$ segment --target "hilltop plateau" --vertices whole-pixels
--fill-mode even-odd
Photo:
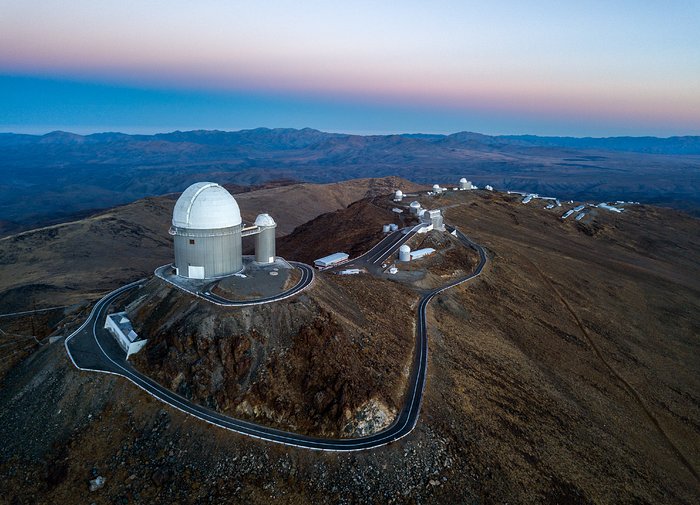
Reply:
[[[211,502],[279,503],[697,503],[700,498],[700,370],[697,362],[700,328],[700,220],[681,212],[647,205],[627,205],[620,215],[597,207],[580,220],[561,220],[563,209],[545,209],[539,199],[523,205],[521,196],[487,191],[450,192],[418,197],[425,208],[444,208],[445,219],[487,250],[489,261],[481,276],[438,295],[428,306],[428,377],[419,420],[413,433],[384,447],[352,453],[324,453],[266,443],[208,425],[158,401],[120,377],[75,370],[60,343],[35,345],[5,371],[0,386],[0,496],[14,496],[14,503],[91,501],[98,503],[192,503]],[[323,271],[311,291],[278,307],[278,317],[266,310],[232,312],[233,319],[150,280],[144,289],[148,297],[132,307],[142,332],[154,333],[154,352],[138,355],[139,364],[161,382],[225,411],[246,415],[242,403],[265,405],[248,417],[293,424],[304,432],[339,432],[348,424],[336,416],[344,404],[354,410],[377,391],[390,409],[400,400],[399,388],[413,340],[413,303],[423,291],[474,267],[474,253],[458,254],[453,240],[432,232],[412,239],[411,247],[435,246],[437,255],[410,264],[425,271],[423,278],[367,273],[345,277]],[[4,303],[20,309],[27,286],[45,283],[66,303],[89,298],[149,272],[172,256],[166,230],[173,199],[156,197],[106,211],[116,221],[91,217],[66,226],[76,234],[39,230],[3,248]],[[356,246],[354,256],[380,240],[378,225],[395,216],[388,196],[364,195],[306,219],[279,240],[279,252],[294,261]],[[85,317],[85,304],[47,320],[44,334],[69,334]],[[100,236],[100,247],[83,258],[65,253],[57,264],[48,251],[77,251],[82,243],[92,246]],[[339,397],[333,379],[347,377],[354,392],[349,399]],[[209,328],[211,342],[196,348],[187,335]],[[330,387],[328,411],[314,404],[323,385]],[[99,475],[107,479],[103,489],[88,493],[89,480]],[[216,366],[226,367],[219,388],[213,388]],[[132,245],[124,241],[133,233],[147,238]],[[74,289],[62,291],[74,272]],[[13,320],[12,332],[23,331],[19,320]],[[291,206],[283,219],[297,219]],[[9,332],[9,320],[0,320],[0,328]],[[47,287],[41,301],[53,301]]]

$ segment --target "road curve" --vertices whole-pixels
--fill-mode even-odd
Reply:
[[[297,294],[311,285],[314,279],[314,269],[305,263],[290,261],[289,263],[293,265],[302,272],[302,276],[297,284],[291,288],[285,291],[272,296],[240,301],[230,300],[210,292],[201,292],[188,289],[169,280],[164,274],[164,270],[171,267],[170,264],[159,267],[153,272],[157,277],[180,290],[192,295],[203,299],[220,306],[231,307],[241,307],[265,304],[286,299]]]
[[[427,306],[435,296],[448,289],[468,281],[480,275],[487,261],[484,249],[457,230],[457,238],[466,246],[476,250],[481,258],[474,272],[448,284],[432,290],[422,296],[417,309],[416,347],[411,375],[404,405],[393,423],[381,432],[365,437],[349,439],[332,439],[313,437],[284,431],[229,417],[194,403],[167,389],[133,368],[123,357],[123,353],[109,334],[102,326],[111,302],[125,292],[141,285],[143,280],[119,288],[97,302],[87,320],[65,340],[66,350],[73,364],[79,369],[119,375],[128,379],[152,396],[188,414],[225,429],[263,440],[307,449],[342,452],[372,449],[395,441],[409,434],[416,426],[419,416],[426,382],[428,358]]]

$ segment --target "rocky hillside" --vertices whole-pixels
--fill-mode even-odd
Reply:
[[[450,192],[439,199],[423,198],[426,207],[444,206],[446,218],[488,249],[490,264],[479,278],[434,298],[428,311],[429,361],[427,388],[418,425],[408,437],[377,450],[348,454],[319,453],[260,442],[206,425],[162,404],[119,377],[75,371],[60,344],[45,344],[10,368],[0,385],[0,496],[13,497],[15,503],[199,503],[203,502],[278,503],[661,503],[694,504],[700,501],[698,470],[700,463],[700,373],[697,362],[700,328],[700,221],[684,214],[648,206],[630,206],[620,215],[598,209],[581,221],[560,220],[561,211],[546,211],[537,200],[525,205],[513,196],[482,192]],[[152,356],[152,372],[171,383],[183,369],[182,387],[231,409],[251,398],[269,407],[277,396],[298,425],[314,428],[312,416],[294,417],[291,404],[315,405],[304,392],[305,363],[316,363],[324,385],[334,384],[332,373],[355,375],[362,371],[346,367],[344,351],[375,368],[397,362],[383,340],[362,351],[353,336],[369,335],[396,318],[396,296],[414,289],[413,284],[377,285],[388,301],[365,299],[376,285],[353,285],[361,278],[337,279],[297,302],[304,307],[283,309],[293,320],[272,322],[284,332],[266,336],[252,313],[234,322],[214,313],[182,315],[179,303],[154,285],[151,306],[163,330],[158,338],[164,354]],[[219,325],[232,335],[228,349],[214,337],[200,348],[187,343],[194,331]],[[344,238],[340,227],[325,235],[328,248],[335,249]],[[215,376],[208,367],[220,363],[220,349],[227,357],[227,375]],[[252,349],[262,349],[265,357],[255,376]],[[434,264],[433,278],[449,273],[444,262]],[[285,348],[289,361],[274,360],[276,345]],[[104,486],[90,493],[90,479],[105,477]],[[327,328],[341,335],[342,347],[334,347]],[[323,237],[324,231],[309,229],[298,237]],[[191,361],[197,357],[208,365],[201,370]],[[460,269],[472,263],[470,258],[461,259]],[[176,359],[169,370],[165,356]]]
[[[417,297],[393,283],[370,278],[318,275],[313,285],[297,297],[271,304],[240,308],[221,308],[186,295],[157,279],[151,282],[145,296],[141,293],[128,310],[138,332],[149,336],[148,345],[132,360],[140,370],[181,395],[221,412],[287,430],[325,436],[355,436],[372,433],[389,424],[402,404],[414,343],[414,314]],[[384,317],[390,310],[396,315],[391,318]]]

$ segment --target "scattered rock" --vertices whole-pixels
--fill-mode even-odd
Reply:
[[[94,479],[89,481],[90,486],[89,487],[90,492],[92,492],[96,491],[100,489],[104,486],[106,482],[106,478],[102,476],[98,476]]]

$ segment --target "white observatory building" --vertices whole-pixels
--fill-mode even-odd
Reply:
[[[239,207],[235,199],[226,189],[215,183],[209,182],[199,182],[187,187],[175,204],[170,232],[174,239],[175,269],[178,276],[195,279],[207,279],[223,277],[243,271],[242,237],[256,234],[256,262],[269,264],[275,261],[275,234],[276,222],[267,214],[260,214],[256,220],[255,225],[244,229]]]
[[[180,276],[201,279],[226,276],[241,271],[243,267],[242,256],[242,240],[241,229],[242,221],[238,204],[231,194],[218,184],[209,182],[199,182],[188,187],[177,201],[174,210],[170,233],[174,238],[175,260],[176,273]]]

